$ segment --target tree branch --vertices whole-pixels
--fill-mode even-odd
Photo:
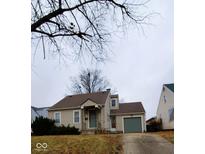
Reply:
[[[34,32],[35,32],[36,29],[46,22],[47,22],[54,17],[58,16],[58,15],[62,14],[66,11],[70,11],[74,10],[83,5],[90,3],[94,1],[97,1],[95,0],[91,0],[87,1],[83,1],[85,2],[79,4],[75,6],[70,8],[62,9],[61,7],[58,9],[48,14],[41,18],[37,21],[32,24],[31,25],[31,31]]]

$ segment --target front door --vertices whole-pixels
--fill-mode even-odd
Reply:
[[[90,110],[89,113],[89,128],[96,128],[97,126],[97,120],[96,111],[94,110]]]

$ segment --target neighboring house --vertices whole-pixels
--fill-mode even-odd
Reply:
[[[48,117],[48,110],[47,112],[48,108],[49,107],[45,107],[39,108],[31,106],[31,122],[33,122],[37,116],[38,117],[43,116],[44,117]]]
[[[174,85],[173,83],[171,84],[164,84],[162,90],[158,107],[157,112],[157,119],[161,119],[162,121],[162,129],[166,130],[167,129],[174,129]]]
[[[155,117],[153,117],[147,120],[146,121],[146,125],[149,125],[156,121],[157,118]]]
[[[146,131],[145,122],[145,111],[141,102],[129,103],[119,103],[119,95],[111,95],[109,88],[107,91],[93,93],[81,94],[67,96],[54,105],[48,109],[48,117],[55,120],[56,125],[63,125],[68,126],[66,125],[74,126],[82,131],[89,131],[94,132],[95,130],[118,131],[126,133],[129,132],[142,132]]]

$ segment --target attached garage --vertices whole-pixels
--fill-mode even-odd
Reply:
[[[115,128],[117,132],[118,131],[125,133],[139,133],[146,132],[145,117],[145,111],[141,102],[134,102],[132,103],[120,103],[119,105],[119,109],[111,110],[110,116],[111,120],[111,129]]]
[[[142,129],[142,121],[141,117],[126,117],[124,118],[123,119],[124,129],[124,133],[130,133],[143,132]]]

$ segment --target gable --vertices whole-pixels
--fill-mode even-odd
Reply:
[[[168,88],[164,85],[162,89],[161,94],[159,99],[159,103],[157,109],[157,117],[160,117],[160,114],[167,114],[168,109],[174,106],[174,93]]]
[[[81,106],[81,107],[92,106],[94,106],[98,104],[93,101],[89,99],[88,100],[84,102]]]

